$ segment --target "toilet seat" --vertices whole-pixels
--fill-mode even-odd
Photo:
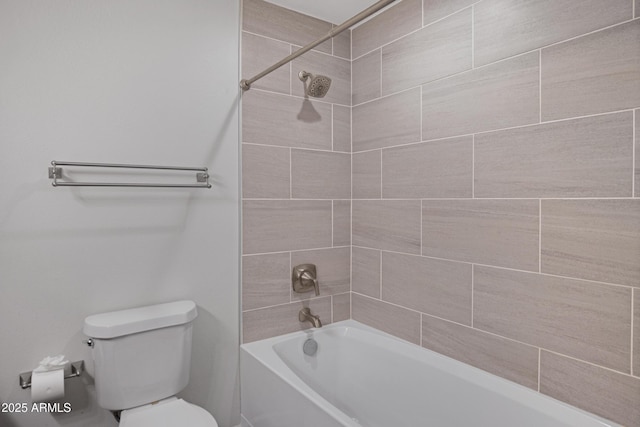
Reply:
[[[175,397],[172,397],[158,402],[122,411],[120,421],[119,427],[181,427],[185,426],[192,427],[218,427],[217,422],[211,414],[202,408]]]

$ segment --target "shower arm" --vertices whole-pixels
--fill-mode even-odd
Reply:
[[[249,79],[244,79],[240,81],[240,87],[245,91],[250,89],[251,84],[269,74],[284,65],[307,52],[327,40],[334,37],[350,27],[358,23],[390,4],[397,0],[381,0],[331,30],[324,36],[306,45],[300,49],[286,57],[260,73]]]

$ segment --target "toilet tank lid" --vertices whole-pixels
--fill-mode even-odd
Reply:
[[[173,302],[98,314],[89,316],[85,319],[83,331],[85,335],[94,338],[108,339],[151,330],[188,323],[194,320],[197,315],[196,303],[188,300]]]

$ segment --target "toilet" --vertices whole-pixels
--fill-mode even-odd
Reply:
[[[204,409],[174,396],[189,383],[193,321],[197,315],[195,302],[186,300],[93,315],[85,319],[83,331],[90,338],[95,372],[94,376],[98,405],[112,411],[121,411],[119,427],[218,427],[217,423],[213,416]]]

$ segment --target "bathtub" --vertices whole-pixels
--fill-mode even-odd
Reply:
[[[318,329],[303,331],[247,344],[241,345],[241,406],[243,427],[332,427],[336,426],[399,427],[558,427],[562,426],[589,427],[619,426],[512,382],[384,333],[352,320],[347,320]],[[314,356],[304,355],[302,344],[311,337],[318,342],[318,350]]]

